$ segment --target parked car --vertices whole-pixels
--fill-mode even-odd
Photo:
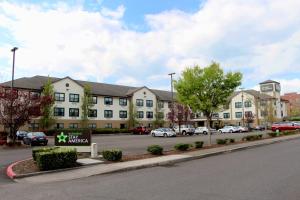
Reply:
[[[23,143],[27,145],[32,145],[30,146],[38,145],[42,145],[46,146],[48,144],[48,140],[46,136],[43,132],[29,132],[23,139]]]
[[[195,130],[195,134],[198,134],[196,135],[200,134],[204,134],[204,135],[208,134],[208,130],[207,127],[197,127]],[[218,131],[216,129],[210,128],[211,133],[215,133]]]
[[[182,125],[181,124],[180,129],[179,131],[179,127],[178,125],[173,128],[173,129],[176,133],[184,135],[194,135],[195,132],[195,128],[191,125]]]
[[[139,126],[133,129],[132,130],[133,134],[140,134],[140,135],[144,134],[148,134],[152,131],[150,129],[144,126]]]
[[[16,135],[18,140],[23,140],[23,139],[27,134],[29,132],[25,131],[17,131]]]
[[[266,127],[261,125],[254,127],[254,130],[262,131],[266,129]]]
[[[167,137],[175,137],[176,135],[175,131],[171,130],[173,129],[167,128],[159,128],[151,131],[151,136],[156,137],[156,136]]]
[[[241,133],[242,132],[248,132],[249,130],[249,128],[247,127],[239,126],[235,127],[239,130],[237,131]]]
[[[225,126],[217,131],[221,132],[219,133],[233,133],[238,132],[240,131],[236,128],[238,127],[232,126]]]
[[[278,123],[273,123],[271,127],[271,130],[274,131],[281,131],[296,130],[300,130],[300,124],[291,122],[276,122]]]

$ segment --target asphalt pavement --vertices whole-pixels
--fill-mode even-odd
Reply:
[[[91,142],[96,142],[100,151],[104,149],[118,148],[122,150],[124,154],[130,155],[135,154],[143,154],[148,152],[146,150],[149,145],[157,144],[163,146],[165,150],[172,150],[175,144],[180,143],[193,143],[196,141],[204,141],[206,145],[208,142],[208,136],[204,135],[200,135],[177,137],[166,138],[160,137],[153,137],[149,135],[110,135],[108,136],[94,135]],[[27,148],[17,149],[0,149],[0,185],[6,183],[13,182],[7,178],[5,174],[5,170],[8,165],[13,162],[31,157],[31,148],[29,145]],[[240,133],[216,134],[212,135],[212,142],[215,143],[216,138],[235,138],[237,141],[246,135],[254,134],[263,133],[265,132],[251,132],[249,133]],[[53,137],[49,137],[49,146],[54,145],[54,141]]]
[[[97,200],[101,199],[106,200],[177,200],[197,200],[201,199],[212,200],[300,200],[300,175],[299,171],[300,167],[300,140],[298,139],[255,148],[201,159],[173,165],[150,168],[133,171],[89,177],[70,181],[40,184],[13,184],[0,186],[0,198],[6,200],[38,200],[42,199],[53,200],[63,199],[66,200]]]

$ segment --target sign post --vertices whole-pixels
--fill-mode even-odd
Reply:
[[[56,133],[54,138],[55,146],[74,147],[76,148],[78,152],[91,152],[91,131],[75,131],[64,133],[63,131],[58,133]]]

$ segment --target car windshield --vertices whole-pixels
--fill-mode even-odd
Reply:
[[[162,128],[163,131],[173,131],[169,128]]]
[[[31,134],[34,136],[45,136],[45,134],[41,132],[35,132]]]

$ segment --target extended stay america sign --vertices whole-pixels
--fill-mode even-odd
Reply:
[[[91,144],[91,135],[90,131],[85,131],[75,132],[77,131],[65,133],[63,131],[61,132],[60,132],[55,135],[55,146],[90,146]]]

